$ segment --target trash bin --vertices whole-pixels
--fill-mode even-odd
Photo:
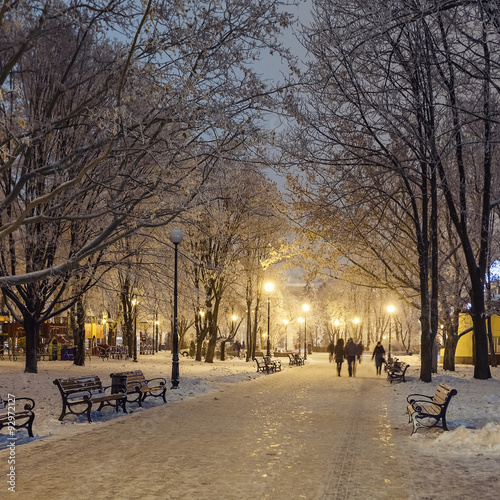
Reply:
[[[115,374],[111,374],[112,385],[111,386],[111,392],[112,394],[116,394],[122,392],[126,392],[127,382],[127,377],[124,375]]]

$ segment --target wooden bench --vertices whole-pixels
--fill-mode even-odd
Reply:
[[[110,348],[108,347],[106,348],[102,346],[97,346],[97,354],[104,362],[105,358],[107,360],[109,360],[110,354]]]
[[[35,416],[34,411],[35,403],[33,399],[26,397],[16,398],[9,394],[6,402],[0,396],[0,429],[7,427],[10,435],[13,435],[13,429],[17,429],[26,428],[28,432],[29,437],[34,437],[32,430],[32,426]],[[22,405],[17,404],[21,401],[27,401],[29,402]]]
[[[419,394],[410,394],[407,398],[407,412],[409,415],[409,423],[413,423],[413,427],[412,436],[420,427],[425,427],[429,428],[437,426],[441,420],[441,425],[444,430],[448,430],[446,419],[446,412],[450,401],[453,396],[457,394],[457,391],[445,384],[441,383],[437,388],[435,394],[431,396]]]
[[[263,358],[266,365],[270,367],[271,371],[275,372],[277,371],[281,371],[282,368],[280,360],[271,358],[270,356],[264,356]]]
[[[301,354],[295,353],[294,356],[296,360],[296,364],[299,366],[306,364],[304,358],[299,355]]]
[[[256,363],[257,367],[257,372],[261,372],[272,373],[274,370],[272,366],[272,365],[267,364],[264,357],[260,360],[255,357],[253,358]]]
[[[70,413],[77,416],[86,414],[89,423],[92,422],[90,413],[94,403],[99,403],[98,411],[102,410],[104,406],[113,406],[118,413],[118,408],[121,406],[124,412],[127,413],[126,408],[127,397],[124,391],[122,392],[109,393],[105,392],[112,386],[103,386],[100,379],[97,375],[84,376],[61,379],[55,379],[53,382],[58,388],[61,394],[63,407],[59,420],[62,421],[65,416]],[[82,411],[76,411],[76,409],[84,407]]]
[[[127,395],[127,403],[138,403],[142,408],[142,402],[148,397],[162,397],[166,404],[166,378],[156,378],[147,380],[141,370],[129,371],[110,374],[112,381],[112,393],[125,391]]]
[[[398,382],[406,382],[405,376],[406,372],[410,365],[406,363],[402,362],[396,362],[393,367],[387,370],[387,380],[391,383],[395,381]]]
[[[289,365],[297,365],[297,361],[293,353],[288,353],[289,363]]]

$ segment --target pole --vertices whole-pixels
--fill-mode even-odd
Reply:
[[[307,358],[307,314],[304,310],[305,313],[304,318],[304,360],[308,359]]]
[[[268,316],[267,335],[267,356],[270,356],[270,295],[268,294]]]
[[[389,364],[391,361],[391,328],[392,318],[390,315],[389,326],[389,341],[388,354],[388,358]]]
[[[175,250],[174,255],[175,255],[174,260],[174,322],[173,343],[172,350],[173,348],[172,365],[172,385],[171,389],[177,389],[179,385],[179,357],[178,334],[177,300],[177,282],[178,278],[177,273],[178,264],[177,266],[178,258],[178,243],[174,243]]]
[[[133,362],[137,362],[137,330],[136,326],[137,320],[137,303],[135,303],[134,306],[134,353]]]
[[[159,338],[158,331],[159,329],[158,312],[156,309],[155,313],[156,312],[155,326],[156,332],[155,338],[156,342],[156,352],[159,352]]]

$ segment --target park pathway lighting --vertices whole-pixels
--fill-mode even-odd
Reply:
[[[287,352],[288,348],[288,336],[287,327],[289,323],[289,320],[285,319],[283,319],[283,322],[285,326],[285,349]]]
[[[177,389],[179,385],[179,356],[178,333],[177,301],[178,294],[177,290],[178,272],[178,245],[183,241],[183,232],[179,229],[173,229],[170,233],[170,240],[174,245],[174,321],[172,349],[172,385],[171,389]]]
[[[136,297],[134,291],[134,297],[133,295],[132,303],[134,314],[134,341],[133,345],[134,347],[133,362],[137,362],[137,309],[137,305],[138,301]]]
[[[305,321],[305,319],[301,317],[300,316],[297,320],[299,324],[299,356],[300,354],[301,337],[300,328],[300,324],[304,323]],[[305,346],[305,341],[304,344]]]
[[[307,313],[310,309],[309,305],[305,304],[301,307],[304,312],[304,359],[307,359]]]
[[[391,354],[391,342],[392,338],[391,331],[392,315],[395,311],[395,307],[392,305],[388,305],[387,307],[387,311],[389,314],[389,340],[388,355],[388,359],[390,363],[392,361]]]
[[[354,339],[357,343],[358,339],[358,336],[360,319],[357,317],[356,316],[353,320],[354,325]]]
[[[265,284],[265,290],[268,294],[267,299],[268,311],[267,340],[267,356],[270,356],[270,295],[272,291],[273,293],[274,288],[274,284],[270,282],[269,282]]]

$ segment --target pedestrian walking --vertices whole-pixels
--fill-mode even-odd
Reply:
[[[237,357],[239,358],[240,357],[241,347],[242,347],[240,342],[237,340],[234,345],[235,349],[237,353]]]
[[[385,350],[380,341],[379,341],[374,349],[372,356],[372,361],[375,357],[375,362],[377,376],[378,375],[382,374],[381,373],[382,366],[385,361]]]
[[[357,345],[357,350],[356,354],[358,362],[361,363],[361,359],[364,349],[364,347],[362,341],[360,341]]]
[[[344,340],[341,338],[337,340],[337,344],[335,346],[334,352],[335,356],[335,360],[337,367],[337,371],[339,378],[341,375],[341,369],[345,354],[344,349]]]
[[[335,346],[332,340],[328,345],[327,350],[329,354],[329,360],[330,364],[332,362],[335,350]]]
[[[348,364],[348,371],[350,377],[355,376],[355,364],[357,352],[357,346],[351,337],[345,345],[345,354]]]

